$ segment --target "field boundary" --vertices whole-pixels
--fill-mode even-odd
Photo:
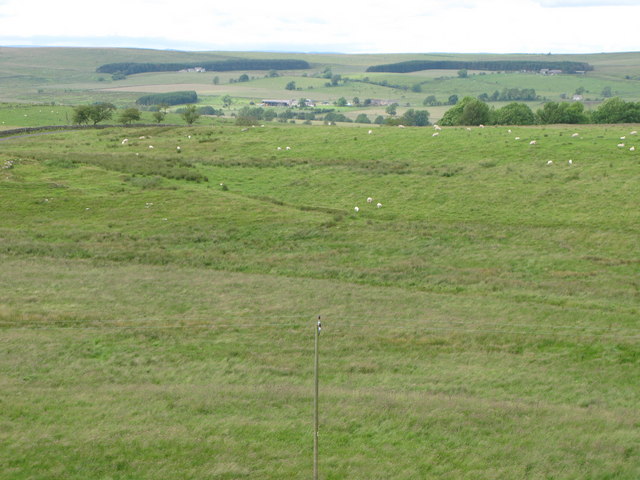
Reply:
[[[167,126],[172,127],[181,126],[176,124],[117,124],[115,125],[112,124],[108,125],[59,125],[32,127],[24,127],[13,129],[0,131],[0,140],[6,140],[12,138],[27,136],[40,133],[54,133],[58,131],[93,129],[120,128],[149,127]]]

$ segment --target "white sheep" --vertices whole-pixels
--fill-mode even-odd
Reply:
[[[148,149],[149,148],[150,149],[154,149],[154,146],[153,145],[149,145]]]
[[[515,137],[515,140],[520,140],[520,137]]]
[[[435,137],[439,135],[439,132],[436,132],[432,134],[432,137]]]
[[[377,203],[376,207],[379,208],[383,207],[382,206],[382,204],[381,203]]]
[[[291,147],[290,146],[286,146],[286,150],[291,150]]]
[[[356,206],[355,205],[354,210],[356,213],[359,212],[359,208],[360,207]]]
[[[368,202],[366,203],[372,203],[373,200],[372,197],[368,197],[366,201]]]
[[[626,137],[625,136],[621,136],[620,139],[621,140],[625,140]]]
[[[278,152],[279,151],[283,149],[281,147],[277,147]]]
[[[434,129],[440,131],[441,129],[441,127],[439,125],[435,124],[434,125]]]
[[[126,138],[122,140],[121,144],[124,145],[128,143],[128,139]]]
[[[552,165],[553,163],[553,161],[552,160],[548,160],[547,163],[547,165]]]
[[[373,133],[372,130],[368,130],[368,134],[371,135]]]
[[[634,150],[635,152],[635,148],[633,145],[629,150],[633,152]]]
[[[625,144],[623,143],[619,143],[617,146],[621,148],[625,147]]]
[[[630,132],[630,135],[636,135],[637,133],[637,131],[633,130],[635,131]]]
[[[405,126],[403,125],[398,125],[399,128],[405,128]]]
[[[574,133],[573,132],[572,137],[578,137],[579,135],[579,133]]]
[[[572,165],[573,163],[572,159],[569,159],[568,162],[569,165]]]
[[[530,145],[537,145],[537,141],[536,140],[532,140],[531,142],[530,140]]]

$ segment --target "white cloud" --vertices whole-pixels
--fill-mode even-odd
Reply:
[[[628,6],[638,6],[638,0],[613,0],[609,1],[605,0],[540,0],[540,4],[544,7],[559,8],[568,7],[572,8],[579,7],[605,7]]]
[[[635,31],[634,19],[640,16],[639,2],[592,0],[408,0],[401,4],[380,0],[326,0],[310,9],[309,4],[298,0],[274,0],[247,5],[243,2],[211,2],[207,0],[113,0],[97,4],[81,0],[0,0],[0,45],[20,44],[93,45],[139,47],[211,50],[260,50],[335,51],[359,53],[394,52],[476,52],[569,53],[640,50],[639,46],[626,32]]]

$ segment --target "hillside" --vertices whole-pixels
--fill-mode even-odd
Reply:
[[[323,325],[320,341],[320,476],[327,479],[548,478],[636,480],[640,475],[640,414],[637,407],[640,378],[639,312],[640,212],[638,125],[450,128],[387,128],[270,124],[250,129],[219,121],[203,125],[91,129],[0,139],[1,262],[0,289],[1,479],[64,478],[304,479],[312,472],[314,332],[318,315]]]
[[[558,101],[564,98],[571,99],[575,91],[581,91],[583,100],[588,107],[596,106],[603,98],[602,93],[606,87],[611,94],[627,100],[640,101],[640,53],[577,55],[525,55],[413,54],[357,55],[245,52],[187,52],[122,49],[62,48],[17,48],[1,47],[0,52],[0,102],[52,103],[74,105],[96,101],[109,101],[119,106],[132,105],[141,94],[194,89],[201,98],[200,103],[220,107],[223,95],[233,96],[235,108],[267,98],[310,98],[315,101],[332,103],[341,97],[379,100],[399,103],[402,108],[422,108],[426,97],[432,95],[440,102],[446,102],[452,94],[457,96],[488,94],[510,88],[534,89],[541,99],[530,104],[536,109],[544,99]],[[585,62],[594,68],[583,75],[543,75],[532,73],[469,71],[467,78],[458,78],[458,70],[425,70],[402,74],[365,71],[373,66],[407,61],[492,62],[518,61],[523,62]],[[150,63],[187,63],[232,61],[241,59],[274,59],[306,61],[312,68],[301,70],[279,71],[277,77],[269,77],[269,71],[197,72],[160,72],[129,75],[121,79],[96,71],[103,65],[121,62]],[[347,108],[347,115],[354,118],[359,113],[379,114],[380,109]],[[327,87],[326,71],[342,78],[333,86]],[[444,107],[432,107],[432,117],[438,119]],[[293,80],[298,90],[290,91],[284,88]],[[246,82],[235,81],[244,72],[250,79]]]

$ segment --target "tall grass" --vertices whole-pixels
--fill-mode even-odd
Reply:
[[[0,396],[0,478],[307,478],[311,473],[314,322],[322,315],[320,469],[322,478],[549,478],[636,479],[640,474],[637,397],[640,355],[638,308],[640,302],[638,224],[637,153],[629,151],[637,126],[559,127],[443,129],[437,138],[425,129],[313,127],[274,125],[245,129],[228,125],[68,132],[4,141],[0,159],[13,159],[13,167],[0,171],[1,224],[0,379],[4,395]],[[163,174],[170,161],[209,178],[201,184]],[[135,161],[149,169],[132,177]],[[626,149],[615,146],[626,134]]]

